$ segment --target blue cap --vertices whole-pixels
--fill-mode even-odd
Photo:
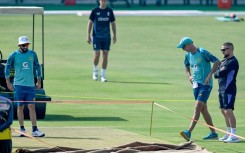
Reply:
[[[188,44],[192,44],[193,42],[191,38],[187,37],[183,37],[180,41],[179,46],[178,44],[177,48],[181,48],[185,45]]]

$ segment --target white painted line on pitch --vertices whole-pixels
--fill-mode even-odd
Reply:
[[[138,135],[143,136],[141,135],[136,133],[123,130],[113,128],[109,127],[92,127],[94,126],[90,127],[92,126],[86,127],[76,127],[72,126],[60,127],[41,127],[41,126],[38,128],[47,129],[58,129],[56,128],[61,129],[108,129],[122,132],[131,134],[136,135]]]
[[[134,135],[143,136],[141,135],[136,133],[123,130],[117,129],[112,128],[113,130],[126,133]]]
[[[43,127],[48,129],[53,128],[68,129],[92,129],[90,128],[95,129],[107,129],[116,131],[130,134],[134,135],[143,136],[141,135],[136,133],[123,130],[113,128],[109,127]]]

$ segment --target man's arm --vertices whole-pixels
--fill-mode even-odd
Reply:
[[[13,66],[14,59],[13,61],[14,58],[13,55],[10,55],[10,56],[7,61],[5,67],[4,72],[5,74],[6,84],[9,90],[12,91],[14,90],[13,86],[10,81],[10,71]]]
[[[36,71],[36,76],[37,80],[36,87],[38,90],[41,88],[41,81],[42,77],[41,70],[41,66],[40,66],[38,58],[36,53],[34,51],[34,67]]]
[[[9,128],[13,121],[13,116],[14,112],[13,107],[14,107],[12,102],[9,102],[10,106],[8,113],[8,117],[6,121],[5,123],[4,121],[4,123],[0,125],[0,132],[1,132],[7,128]],[[4,99],[2,96],[1,100],[2,100],[6,101],[5,100],[9,101],[11,100],[7,100],[4,96]]]
[[[116,43],[117,39],[116,34],[116,22],[115,21],[111,23],[112,27],[113,37],[113,43]]]
[[[6,84],[7,86],[10,91],[14,91],[13,85],[12,85],[10,81],[10,77],[5,78],[6,80]]]
[[[215,73],[215,78],[218,78],[226,76],[233,70],[236,70],[238,68],[238,64],[236,62],[232,62],[224,66],[220,67],[220,69],[218,69]]]
[[[212,74],[217,70],[221,62],[218,60],[213,64],[213,66],[207,77],[204,82],[205,85],[209,83],[210,79],[212,78]]]
[[[87,30],[87,41],[90,45],[91,41],[91,32],[93,24],[94,23],[90,20],[88,21]]]
[[[185,69],[187,77],[191,83],[192,85],[193,83],[193,78],[191,74],[190,67],[188,66],[186,66]]]

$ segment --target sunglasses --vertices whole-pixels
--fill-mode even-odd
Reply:
[[[183,49],[187,46],[185,45],[183,45],[182,49],[185,50]]]
[[[231,49],[229,48],[228,48],[221,49],[221,52],[223,52],[227,50],[227,49]]]
[[[28,47],[30,45],[28,44],[22,44],[18,46],[22,47]]]

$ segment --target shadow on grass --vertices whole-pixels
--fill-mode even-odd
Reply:
[[[108,83],[119,83],[132,84],[148,84],[157,85],[155,84],[162,85],[172,85],[170,83],[156,82],[135,82],[131,81],[133,82],[127,81],[108,81]]]
[[[45,117],[44,121],[46,122],[55,121],[128,121],[124,119],[119,117],[75,117],[68,115],[48,115],[48,113]]]

